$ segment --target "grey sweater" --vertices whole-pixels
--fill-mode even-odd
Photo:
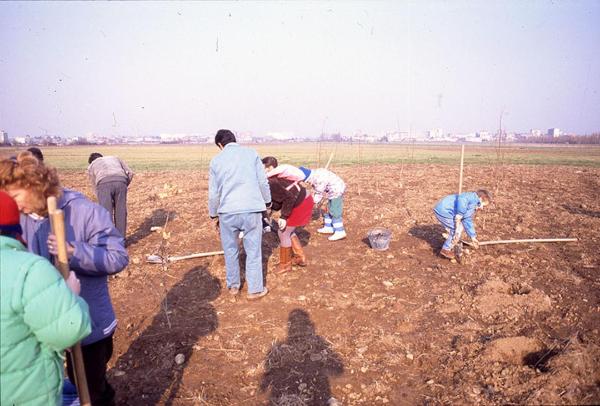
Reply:
[[[106,156],[95,159],[87,168],[88,176],[92,185],[95,189],[99,184],[112,181],[122,181],[129,185],[134,175],[133,171],[120,159],[115,156]]]

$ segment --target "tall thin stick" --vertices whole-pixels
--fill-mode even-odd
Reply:
[[[334,152],[332,152],[325,167],[325,169],[328,169],[334,156]]]
[[[460,166],[459,185],[458,194],[461,194],[462,192],[463,177],[464,157],[464,143],[461,147],[461,155]]]
[[[64,214],[62,210],[56,209],[56,200],[53,196],[48,199],[48,208],[54,209],[49,214],[51,221],[52,233],[56,236],[58,253],[57,257],[56,266],[59,271],[65,280],[68,279],[70,271],[68,263],[67,247],[66,243],[65,234]],[[88,388],[80,342],[71,347],[71,352],[73,364],[75,381],[76,386],[81,405],[86,406],[91,406],[91,401]]]

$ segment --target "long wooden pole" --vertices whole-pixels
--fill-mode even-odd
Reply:
[[[209,252],[199,253],[182,256],[176,256],[168,257],[169,262],[173,262],[188,259],[198,258],[219,255],[224,255],[224,251],[212,251],[214,252]]]
[[[483,241],[479,242],[479,246],[492,245],[500,244],[523,243],[541,243],[564,242],[575,242],[579,240],[576,238],[549,238],[547,239],[523,239],[505,240],[501,240]],[[460,241],[468,245],[472,245],[469,241]]]
[[[462,192],[463,177],[464,157],[464,150],[465,148],[464,143],[461,147],[461,155],[460,166],[459,185],[458,194],[461,194]]]
[[[69,267],[65,234],[64,214],[62,210],[58,210],[55,197],[48,197],[48,210],[51,223],[52,233],[56,236],[58,253],[57,260],[55,265],[65,280],[68,279],[70,271]],[[88,388],[82,352],[80,343],[76,343],[71,349],[75,381],[81,406],[91,406],[91,401]]]

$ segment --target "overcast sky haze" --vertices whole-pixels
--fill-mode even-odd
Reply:
[[[212,135],[221,127],[258,136],[276,132],[315,137],[324,132],[381,134],[393,130],[421,132],[440,127],[446,132],[496,131],[502,110],[507,131],[522,132],[553,127],[580,134],[600,131],[600,1],[502,1],[260,2],[148,2],[66,2],[0,2],[0,127],[12,136],[53,134],[76,137],[90,132],[105,135],[157,135],[163,133],[189,133]]]

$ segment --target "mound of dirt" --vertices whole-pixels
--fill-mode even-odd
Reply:
[[[539,313],[551,310],[552,303],[550,297],[541,291],[532,287],[525,283],[516,282],[511,284],[497,279],[493,279],[487,281],[478,288],[475,302],[475,306],[480,313],[485,317],[495,317],[502,315],[512,319],[523,316],[527,313]]]

